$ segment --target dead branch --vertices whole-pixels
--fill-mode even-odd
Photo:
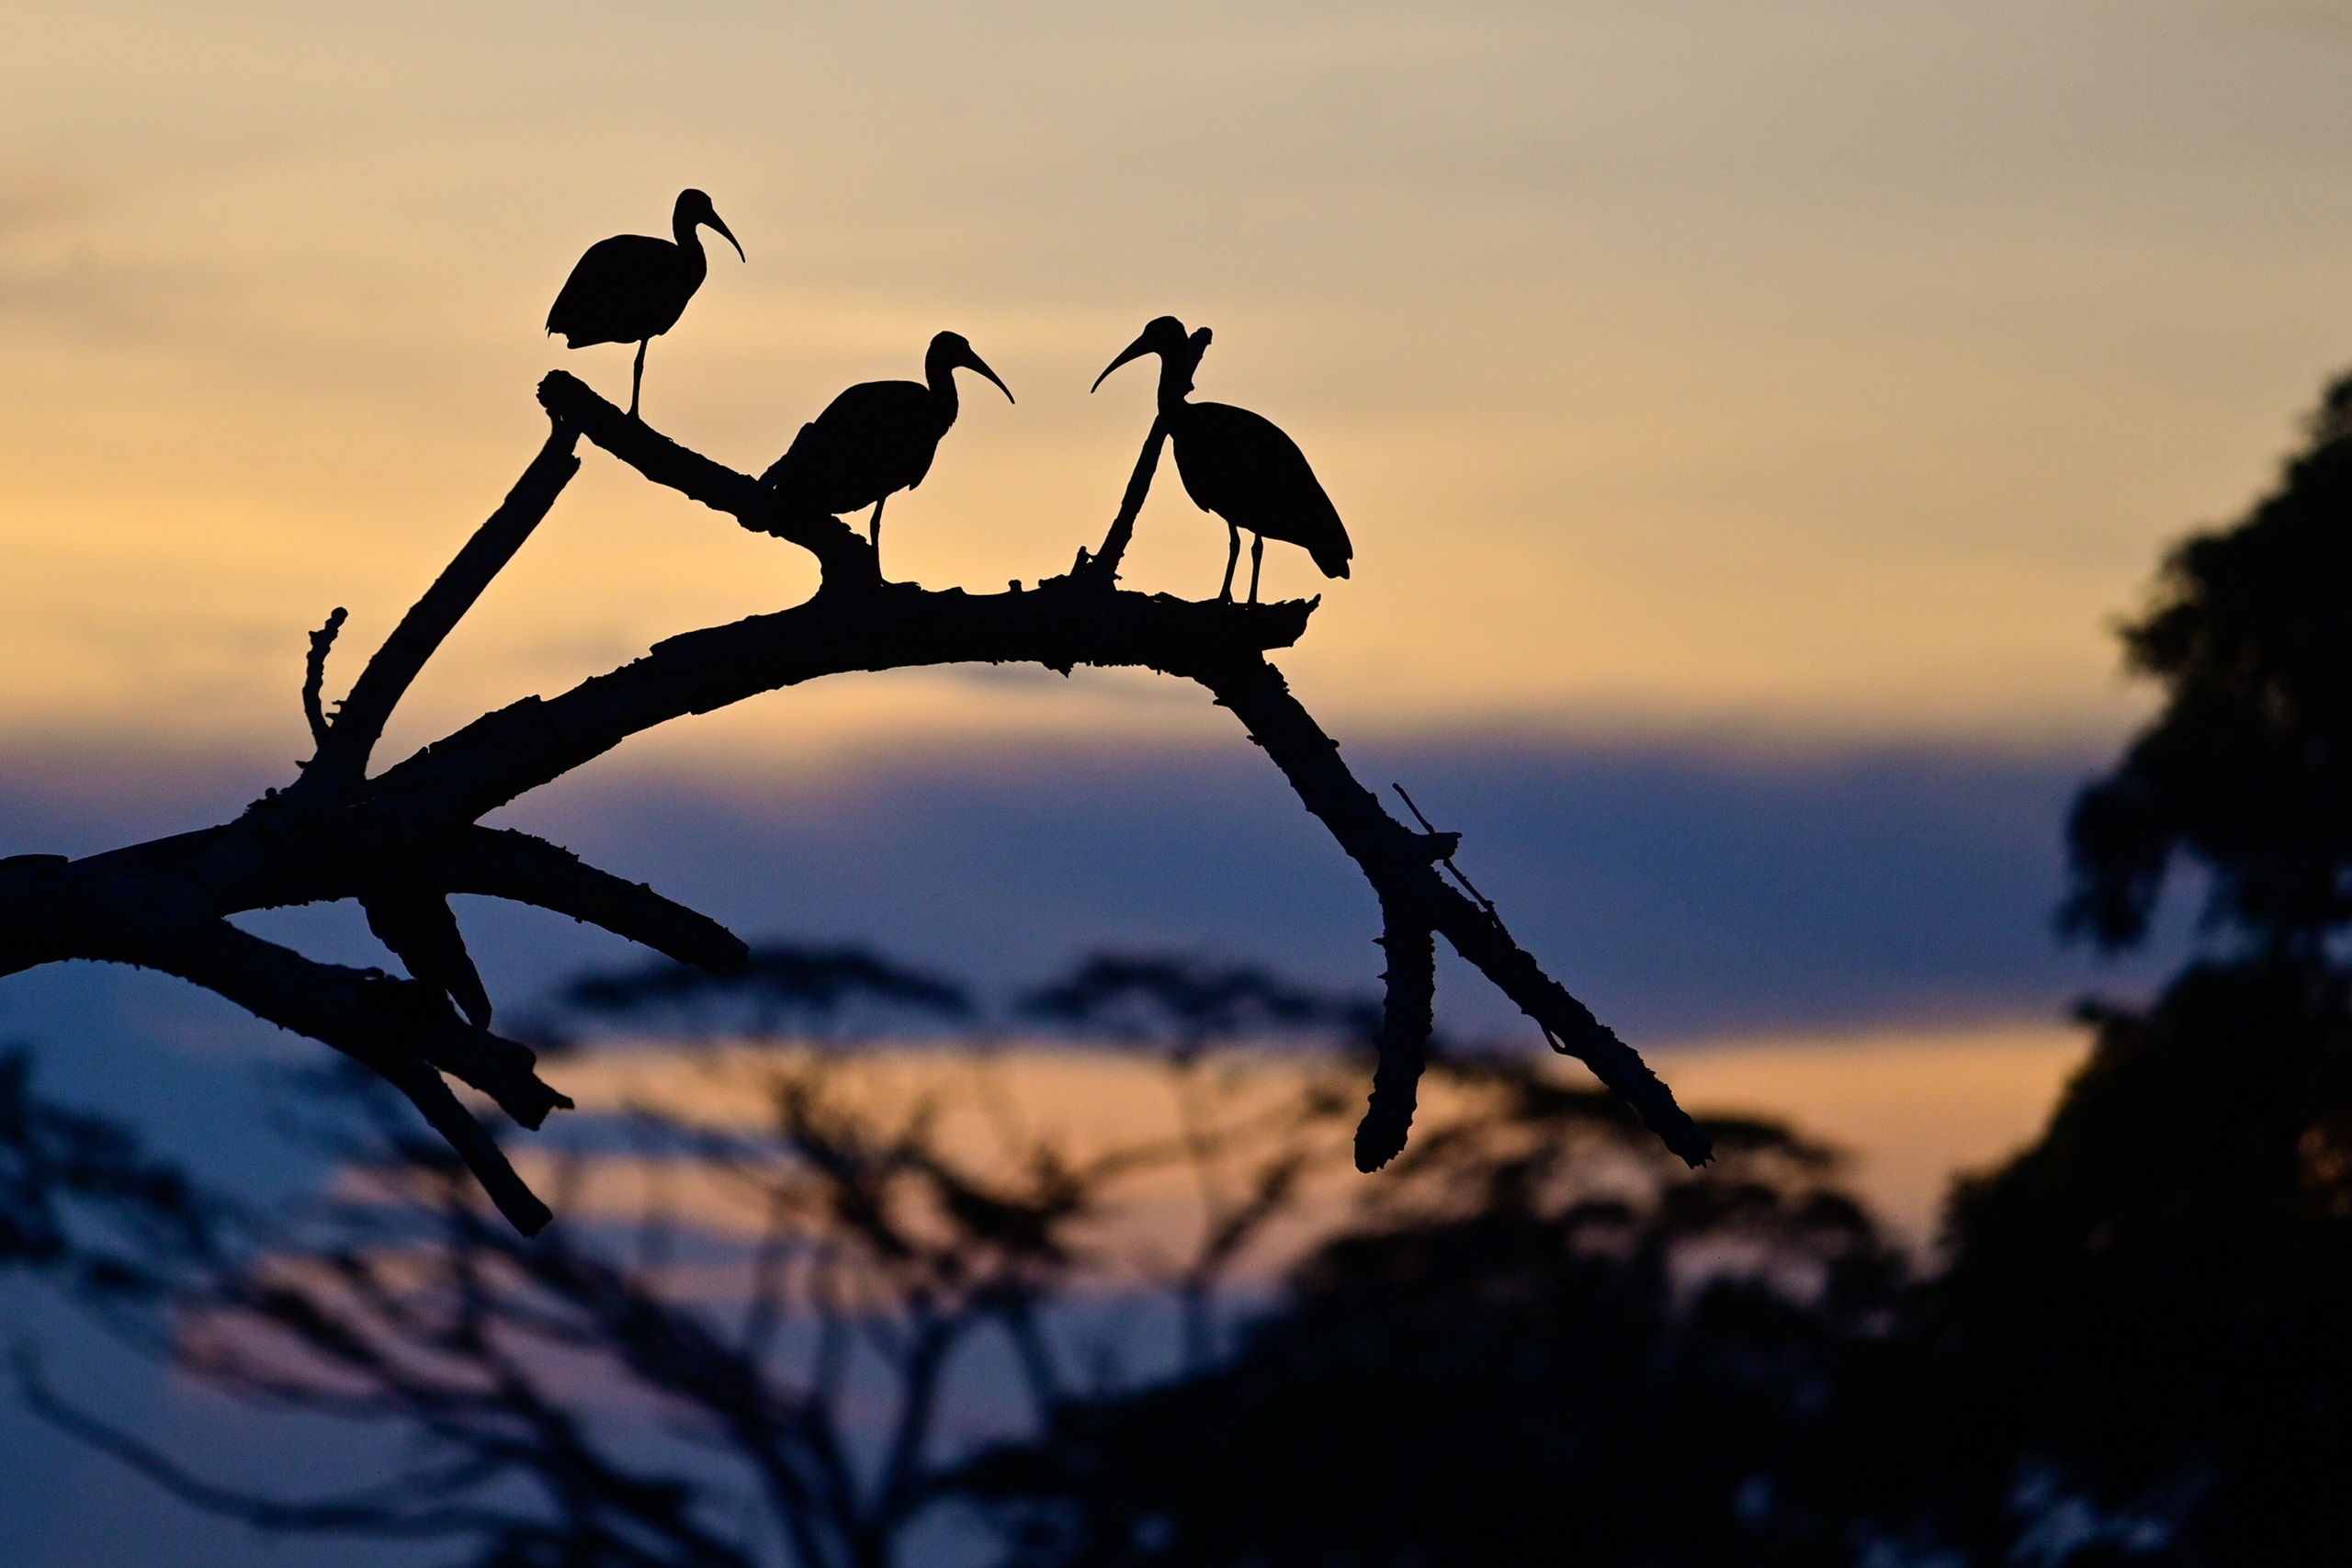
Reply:
[[[311,634],[301,698],[305,716],[315,748],[325,747],[329,728],[329,720],[323,710],[322,698],[326,661],[335,639],[347,616],[347,610],[338,605],[319,630]]]
[[[528,1235],[548,1215],[441,1079],[446,1073],[481,1090],[529,1128],[567,1100],[537,1077],[531,1051],[489,1032],[490,1005],[446,900],[454,892],[486,894],[585,919],[686,963],[718,970],[743,962],[744,945],[718,923],[528,836],[481,829],[479,818],[662,723],[830,674],[969,662],[1142,668],[1200,682],[1234,714],[1371,882],[1391,938],[1392,1017],[1366,1152],[1403,1141],[1414,1030],[1396,1022],[1400,997],[1425,1020],[1427,1005],[1394,989],[1403,943],[1437,933],[1506,993],[1559,1049],[1582,1058],[1683,1159],[1706,1160],[1709,1142],[1638,1056],[1514,942],[1496,913],[1452,887],[1433,868],[1459,840],[1407,829],[1360,784],[1264,655],[1300,638],[1319,600],[1265,604],[1188,601],[1115,589],[1116,566],[1156,468],[1161,431],[1147,441],[1103,552],[1032,591],[986,594],[880,582],[872,547],[839,519],[790,515],[761,483],[669,440],[560,371],[538,388],[553,430],[514,489],[380,648],[331,721],[320,699],[333,623],[313,637],[303,693],[318,750],[292,788],[270,792],[232,821],[74,861],[37,854],[0,860],[0,974],[74,957],[124,963],[170,973],[358,1059],[397,1086],[461,1156],[506,1217]],[[546,515],[580,463],[573,447],[582,435],[649,479],[811,552],[823,574],[820,592],[796,607],[669,638],[637,660],[550,698],[532,696],[489,714],[371,778],[368,759],[392,711],[434,652]],[[325,964],[240,931],[226,918],[247,909],[356,898],[412,978]]]
[[[1367,1173],[1379,1169],[1403,1149],[1409,1132],[1433,1026],[1434,942],[1430,927],[1404,912],[1385,908],[1385,931],[1381,942],[1387,954],[1386,990],[1371,1098],[1356,1137],[1355,1162],[1358,1169]]]
[[[364,772],[374,745],[396,705],[429,659],[544,518],[580,465],[574,451],[578,433],[557,421],[544,446],[501,505],[386,639],[344,702],[303,781],[313,787],[346,788]],[[314,654],[323,663],[323,649]]]

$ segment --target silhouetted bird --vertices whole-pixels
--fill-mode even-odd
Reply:
[[[547,318],[547,332],[564,335],[571,349],[608,343],[637,343],[629,414],[637,415],[646,352],[650,338],[671,330],[707,276],[707,263],[697,231],[704,224],[721,233],[742,257],[742,250],[703,191],[689,188],[679,195],[673,213],[673,242],[634,234],[611,237],[592,245],[575,265]]]
[[[986,377],[1012,402],[1012,394],[960,334],[944,331],[933,337],[925,358],[925,383],[899,380],[860,383],[842,392],[811,423],[804,425],[787,452],[764,472],[760,482],[778,490],[785,507],[795,512],[838,515],[873,505],[869,536],[876,552],[884,502],[891,492],[918,486],[930,469],[938,444],[957,417],[958,399],[953,372],[963,367]]]
[[[1269,537],[1302,545],[1327,578],[1348,578],[1352,549],[1343,524],[1300,449],[1281,429],[1256,413],[1223,403],[1189,401],[1193,375],[1212,337],[1208,328],[1188,334],[1179,320],[1165,316],[1153,320],[1097,378],[1095,389],[1117,367],[1147,354],[1159,354],[1163,361],[1158,397],[1184,488],[1196,504],[1227,521],[1231,544],[1220,599],[1228,599],[1239,550],[1239,530],[1253,533],[1250,603],[1257,602],[1264,540]]]

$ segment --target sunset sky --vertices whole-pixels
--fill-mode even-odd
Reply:
[[[1264,411],[1301,440],[1351,525],[1359,558],[1285,668],[1341,732],[1724,733],[1775,740],[2110,739],[2133,711],[2104,626],[2134,601],[2160,541],[2245,502],[2352,340],[2352,214],[2340,176],[2352,6],[2207,3],[1315,6],[265,5],[207,8],[100,2],[11,7],[0,117],[0,725],[23,748],[132,734],[143,744],[289,754],[303,632],[347,604],[355,645],[379,635],[517,474],[542,429],[531,385],[559,364],[624,397],[627,348],[567,353],[538,328],[572,259],[604,233],[662,231],[678,188],[703,186],[742,241],[650,360],[647,416],[686,443],[754,471],[842,384],[915,372],[933,330],[964,330],[1022,400],[971,400],[929,483],[892,510],[895,573],[988,588],[1058,570],[1105,523],[1148,413],[1148,371],[1085,386],[1151,313],[1215,327],[1202,392]],[[407,738],[523,692],[558,689],[673,630],[790,603],[811,581],[800,555],[654,490],[599,455],[421,688]],[[944,672],[796,694],[640,750],[800,759],[963,736],[1224,733],[1204,705],[1112,679],[982,684]],[[1128,576],[1142,588],[1211,592],[1225,535],[1169,485],[1148,514]],[[1323,588],[1298,551],[1274,548],[1273,592]]]
[[[1286,672],[1372,779],[1419,779],[1530,938],[1605,1015],[1646,1043],[1858,1028],[2044,1025],[2097,975],[2051,947],[2064,802],[2147,704],[2118,673],[2112,637],[2166,541],[2256,494],[2326,376],[2352,356],[2352,206],[2343,198],[2352,5],[2195,3],[1324,6],[261,5],[213,9],[102,2],[12,8],[0,85],[0,849],[90,849],[230,810],[305,750],[295,696],[305,635],[336,604],[353,610],[330,695],[519,472],[544,430],[531,387],[556,365],[624,396],[628,349],[566,350],[539,326],[574,257],[610,231],[662,231],[677,189],[705,187],[741,240],[650,358],[645,410],[659,429],[754,471],[842,385],[913,372],[933,330],[966,332],[1022,400],[970,399],[927,484],[891,510],[890,570],[935,586],[1040,578],[1101,535],[1149,412],[1148,370],[1086,385],[1147,317],[1168,310],[1216,331],[1201,389],[1277,418],[1309,452],[1357,540],[1355,578],[1328,585],[1287,546],[1269,553],[1270,592],[1326,594]],[[1008,985],[1100,941],[1245,951],[1336,979],[1368,980],[1369,897],[1201,693],[1146,676],[948,670],[834,680],[647,736],[514,814],[758,933],[862,937]],[[594,454],[551,518],[427,671],[387,752],[526,693],[557,691],[680,630],[796,602],[810,565]],[[1126,581],[1196,596],[1214,590],[1225,532],[1165,482],[1143,519]],[[601,949],[478,910],[486,961],[517,991]],[[28,976],[0,996],[25,1027],[73,1012]],[[1444,998],[1493,1024],[1496,998],[1450,982]]]
[[[545,434],[533,385],[558,366],[625,400],[629,349],[564,350],[540,325],[574,258],[608,233],[661,233],[681,187],[704,187],[741,240],[648,363],[644,413],[664,434],[752,472],[848,383],[916,374],[933,331],[964,332],[1020,398],[970,397],[926,484],[889,507],[892,575],[987,590],[1061,571],[1106,525],[1151,411],[1148,368],[1087,384],[1154,314],[1215,329],[1199,390],[1272,417],[1307,451],[1356,541],[1354,578],[1329,584],[1289,546],[1268,550],[1269,593],[1325,598],[1284,670],[1370,784],[1409,779],[1533,951],[1702,1104],[1786,1112],[1860,1155],[1865,1185],[1911,1235],[1926,1234],[1943,1174],[2027,1138],[2083,1044],[2064,1004],[2161,970],[2102,968],[2051,941],[2065,801],[2148,709],[2113,644],[2166,543],[2259,494],[2328,377],[2352,363],[2352,0],[1471,0],[1451,5],[782,4],[775,0],[188,5],[0,1],[0,852],[81,852],[219,819],[308,752],[297,697],[307,631],[348,605],[331,697],[513,481]],[[1201,692],[1139,676],[947,670],[837,680],[669,728],[506,814],[757,935],[866,940],[1006,994],[1100,942],[1245,955],[1336,986],[1373,983],[1376,915],[1363,883]],[[549,520],[445,649],[391,728],[388,758],[517,696],[561,690],[679,631],[797,603],[815,582],[808,561],[591,453]],[[162,1146],[250,1173],[267,1165],[243,1069],[310,1050],[171,983],[76,964],[0,984],[0,1038],[36,1040],[53,1091],[150,1123]],[[250,1537],[200,1529],[100,1459],[51,1447],[0,1490],[29,1562],[249,1561]],[[460,901],[502,1010],[621,948],[569,924]],[[1129,587],[1207,597],[1226,536],[1164,474],[1126,564]],[[250,923],[340,962],[384,961],[345,909]],[[1465,1030],[1514,1026],[1490,988],[1449,966],[1440,1010]],[[121,1398],[192,1416],[127,1373]],[[0,1410],[0,1453],[33,1441]]]

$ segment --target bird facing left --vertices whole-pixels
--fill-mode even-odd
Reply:
[[[639,346],[633,369],[629,415],[638,415],[646,350],[651,339],[672,329],[707,275],[707,261],[697,231],[704,226],[718,231],[743,259],[743,251],[704,192],[690,188],[680,193],[673,209],[672,240],[627,233],[603,240],[591,246],[578,261],[550,310],[546,331],[563,335],[571,349],[608,343],[635,343]]]

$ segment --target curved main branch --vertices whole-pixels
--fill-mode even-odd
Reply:
[[[1374,1165],[1401,1146],[1429,1019],[1430,934],[1442,935],[1567,1052],[1579,1057],[1677,1153],[1695,1165],[1708,1157],[1708,1141],[1639,1056],[1518,946],[1491,908],[1465,898],[1433,870],[1456,840],[1399,824],[1359,782],[1264,655],[1298,640],[1319,601],[1255,604],[1182,600],[1114,589],[1115,567],[1150,481],[1164,430],[1147,442],[1103,553],[1034,590],[979,595],[880,583],[868,543],[838,519],[788,516],[759,482],[667,440],[560,371],[538,389],[556,428],[513,491],[378,652],[331,723],[301,782],[256,802],[234,821],[74,861],[40,854],[0,859],[0,973],[73,957],[128,962],[176,975],[365,1062],[401,1089],[473,1169],[503,1213],[527,1235],[548,1213],[441,1079],[445,1072],[483,1091],[525,1127],[570,1102],[537,1077],[530,1051],[458,1017],[451,995],[484,1021],[489,1010],[445,900],[458,892],[496,896],[592,921],[685,963],[722,970],[743,962],[744,943],[715,921],[526,835],[481,828],[479,818],[657,725],[827,675],[960,662],[1147,668],[1201,683],[1235,715],[1373,885],[1391,946],[1391,1004],[1377,1094],[1360,1154]],[[547,513],[576,468],[580,434],[664,485],[816,555],[824,587],[803,605],[669,638],[635,661],[547,699],[534,696],[489,714],[371,779],[365,769],[390,713],[432,654]],[[357,897],[411,966],[413,979],[322,964],[238,930],[226,918],[247,909]],[[312,686],[326,652],[322,633],[311,662]]]

